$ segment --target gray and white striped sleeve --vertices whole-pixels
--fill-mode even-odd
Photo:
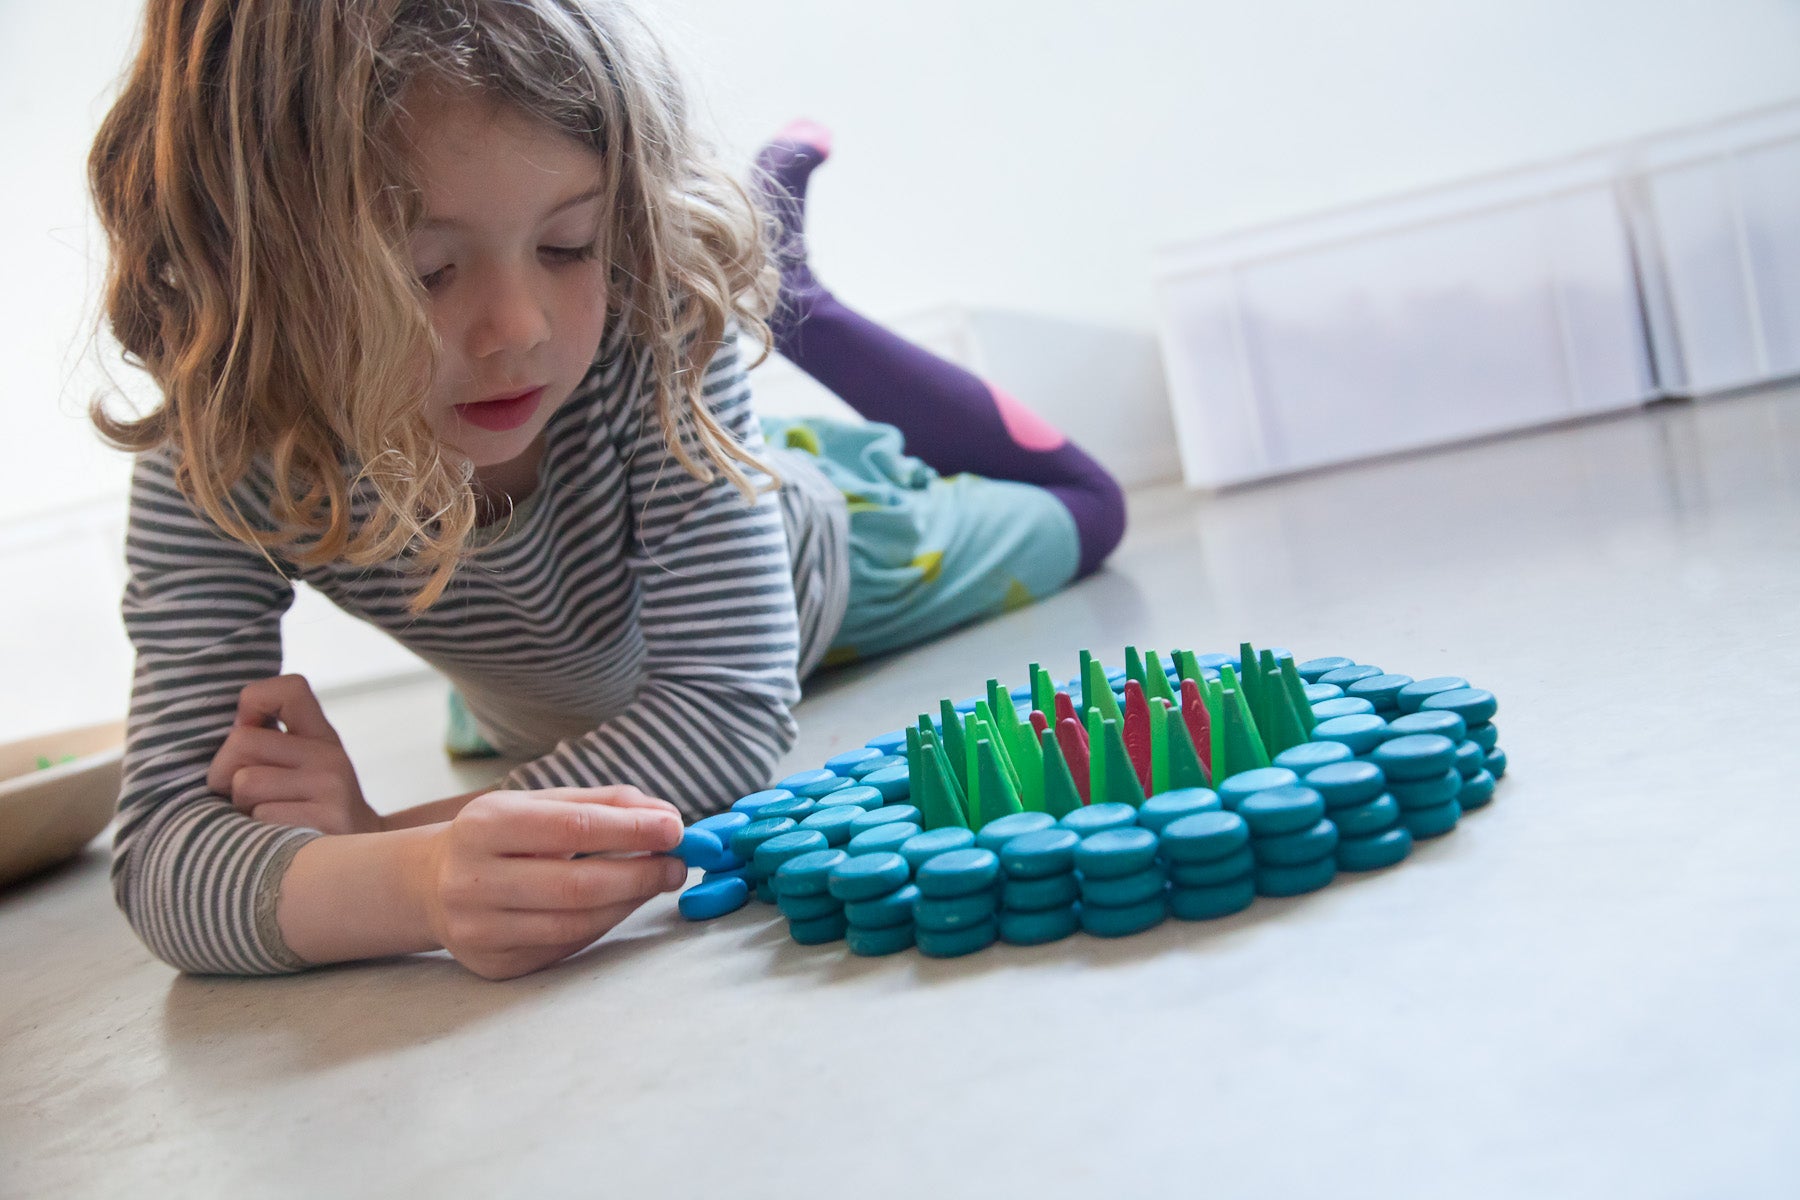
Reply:
[[[294,853],[318,833],[254,821],[207,788],[205,773],[234,723],[239,691],[250,682],[281,673],[280,619],[294,597],[290,582],[254,549],[230,538],[192,507],[175,485],[171,456],[161,451],[139,456],[133,476],[126,544],[128,579],[123,601],[124,622],[136,656],[112,874],[116,901],[139,936],[158,957],[187,972],[267,975],[306,967],[282,942],[274,914],[278,883]]]
[[[738,796],[765,785],[775,763],[792,745],[798,731],[789,709],[798,699],[798,624],[789,555],[780,506],[774,492],[763,492],[749,505],[723,475],[701,484],[686,472],[668,446],[651,403],[653,393],[641,366],[639,384],[631,390],[614,436],[628,465],[627,488],[636,532],[627,562],[640,588],[639,622],[646,647],[646,680],[628,710],[513,771],[506,785],[524,788],[628,783],[674,803],[691,818],[718,810]],[[724,427],[753,454],[763,448],[760,427],[751,408],[749,383],[736,347],[729,344],[710,361],[704,383],[705,402]]]

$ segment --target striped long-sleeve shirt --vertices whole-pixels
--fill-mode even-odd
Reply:
[[[293,599],[290,576],[303,579],[347,611],[391,634],[447,676],[464,695],[484,735],[505,753],[526,758],[500,786],[522,788],[632,783],[698,816],[766,783],[774,763],[792,743],[798,671],[815,663],[841,623],[848,589],[843,498],[799,455],[767,453],[787,486],[749,506],[723,477],[700,484],[672,456],[655,413],[646,357],[612,335],[582,385],[549,422],[537,493],[463,563],[441,601],[417,617],[405,607],[418,582],[398,565],[276,568],[256,550],[225,535],[178,492],[170,450],[140,455],[133,475],[123,609],[136,660],[113,871],[116,900],[147,946],[176,967],[199,972],[272,973],[304,966],[284,945],[274,918],[280,878],[298,848],[317,833],[253,821],[208,789],[205,772],[232,727],[239,690],[281,671],[280,618]],[[705,401],[726,428],[753,452],[763,449],[738,351],[730,346],[713,359],[704,382]],[[270,521],[267,477],[252,473],[233,495],[255,521]],[[366,513],[369,497],[359,491],[352,513]]]

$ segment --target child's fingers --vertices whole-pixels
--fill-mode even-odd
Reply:
[[[642,905],[645,897],[589,910],[485,913],[465,919],[456,931],[457,946],[464,950],[499,952],[549,946],[559,947],[563,951],[557,957],[565,957],[600,937]]]
[[[447,899],[484,907],[512,910],[589,910],[620,903],[639,903],[655,895],[683,886],[689,871],[681,861],[661,854],[637,858],[568,860],[556,858],[513,857],[490,861],[465,880],[449,884]]]
[[[532,794],[542,797],[570,802],[646,808],[679,813],[674,805],[667,801],[653,797],[630,785],[614,785],[598,788],[562,787],[536,790]]]
[[[240,769],[231,777],[228,793],[235,808],[249,812],[272,803],[303,802],[340,807],[350,802],[343,778],[329,771],[303,768],[297,769],[266,766],[253,766]]]
[[[500,855],[564,855],[607,852],[667,852],[681,840],[681,818],[671,809],[542,799],[537,793],[495,792],[476,799],[459,814],[456,822],[481,850]]]
[[[234,779],[244,768],[263,766],[282,768],[301,768],[319,759],[329,748],[277,730],[240,726],[234,728],[209,765],[207,783],[211,790],[222,795],[230,795]]]
[[[277,722],[289,732],[305,738],[315,738],[337,743],[339,739],[305,678],[299,675],[285,675],[248,684],[240,693],[237,717],[238,726],[271,727]]]

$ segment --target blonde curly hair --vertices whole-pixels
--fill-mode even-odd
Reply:
[[[137,57],[91,151],[88,177],[110,248],[103,314],[128,357],[160,385],[162,403],[141,416],[114,417],[98,399],[89,414],[103,438],[133,453],[173,445],[182,492],[226,533],[303,567],[338,560],[363,565],[405,557],[423,579],[412,608],[427,609],[447,586],[477,521],[477,500],[465,466],[444,456],[423,415],[436,341],[405,241],[421,207],[396,130],[409,85],[422,81],[478,90],[588,145],[601,157],[606,218],[599,250],[608,266],[608,317],[651,362],[661,425],[676,458],[701,481],[723,474],[750,500],[757,490],[748,470],[768,471],[715,420],[699,396],[706,365],[736,324],[765,347],[776,286],[756,205],[690,130],[682,91],[653,35],[613,0],[150,0]],[[248,516],[232,493],[260,460],[272,484],[272,524]],[[351,493],[366,481],[376,500],[365,520],[351,520]]]

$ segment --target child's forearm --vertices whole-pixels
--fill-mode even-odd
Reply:
[[[390,831],[415,828],[420,826],[445,822],[454,818],[470,800],[494,789],[482,788],[464,794],[426,803],[385,815],[381,818],[384,828]]]
[[[440,828],[423,826],[387,832],[316,837],[298,851],[282,880],[276,919],[289,950],[313,964],[393,956],[441,948],[431,931],[418,881],[423,877],[431,840],[441,832]]]

